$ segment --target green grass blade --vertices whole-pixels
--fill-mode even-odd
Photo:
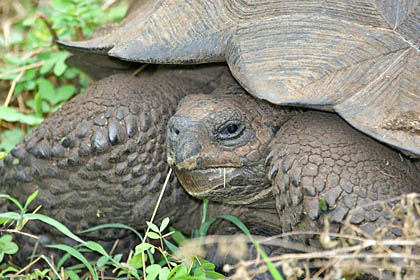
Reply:
[[[117,223],[113,223],[115,224],[106,224],[97,226],[78,232],[82,234],[102,229],[117,228],[123,229],[127,229],[131,231],[135,234],[137,235],[141,242],[142,240],[143,242],[143,238],[141,234],[133,228],[129,226],[123,224]],[[154,258],[152,254],[148,251],[147,252],[148,256],[152,263],[154,262]]]
[[[209,228],[217,219],[218,218],[211,218],[211,219],[202,224],[199,229],[199,236],[205,236]]]
[[[0,193],[0,198],[5,198],[11,201],[18,206],[21,211],[24,212],[24,209],[20,203],[14,198],[9,195],[1,194]]]
[[[262,258],[264,261],[270,273],[275,280],[283,280],[283,277],[274,265],[269,259],[267,255],[262,249],[260,245],[254,240],[250,232],[244,224],[236,217],[232,215],[222,215],[218,217],[229,221],[233,223],[247,235],[253,243],[254,245],[260,253]]]
[[[175,245],[169,241],[165,239],[163,240],[166,245],[171,252],[174,253],[180,249]]]
[[[0,213],[0,218],[4,218],[16,220],[18,220],[22,217],[17,213],[13,212],[7,212],[5,213]]]
[[[80,238],[71,232],[66,226],[55,220],[47,216],[40,214],[24,214],[24,218],[30,220],[39,220],[50,225],[54,227],[62,233],[72,239],[85,245],[85,241],[84,241]]]
[[[91,250],[99,253],[100,254],[109,258],[110,257],[103,247],[98,243],[93,241],[87,241],[85,244],[85,246]]]
[[[25,212],[30,203],[36,198],[39,192],[37,189],[36,191],[29,196],[26,202],[23,211],[24,209],[24,213]]]
[[[65,251],[66,252],[75,258],[82,262],[89,271],[94,280],[98,280],[98,276],[96,271],[94,270],[92,266],[86,258],[79,252],[75,249],[69,246],[61,244],[57,244],[59,245],[47,245],[47,247],[53,248]]]
[[[106,224],[97,226],[84,230],[78,233],[86,233],[102,229],[115,228],[127,229],[131,231],[137,235],[139,237],[140,241],[143,241],[143,238],[141,234],[133,228],[129,226],[122,224],[117,223],[113,224]]]
[[[209,200],[208,199],[204,199],[203,204],[203,213],[202,218],[201,225],[205,223],[207,218],[207,209]]]

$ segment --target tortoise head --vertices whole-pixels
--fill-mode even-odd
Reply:
[[[183,99],[176,114],[171,118],[168,124],[167,159],[186,191],[193,196],[231,204],[250,204],[267,198],[271,193],[271,187],[267,177],[265,162],[270,143],[280,126],[287,120],[290,115],[287,110],[281,109],[263,101],[254,99],[246,94],[220,94],[218,95],[190,95]]]

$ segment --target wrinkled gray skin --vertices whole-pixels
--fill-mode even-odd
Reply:
[[[213,109],[213,123],[228,120],[224,112],[216,113],[226,107],[241,108],[234,117],[251,123],[260,118],[268,122],[253,127],[245,140],[251,141],[257,137],[261,143],[258,153],[251,153],[256,146],[251,146],[246,156],[238,155],[244,168],[235,182],[229,178],[223,196],[231,196],[230,190],[236,188],[235,203],[222,198],[214,198],[213,193],[196,195],[216,200],[209,205],[208,215],[234,214],[244,221],[253,233],[268,235],[299,229],[315,230],[322,225],[320,216],[328,216],[332,221],[341,222],[350,209],[383,199],[418,190],[419,174],[413,163],[399,154],[352,129],[335,115],[315,112],[301,113],[254,100],[242,93],[224,66],[203,66],[196,69],[169,67],[146,71],[137,78],[127,75],[116,75],[102,80],[83,94],[76,97],[46,120],[19,144],[0,164],[1,193],[8,193],[24,202],[27,196],[38,189],[40,193],[29,209],[42,205],[41,212],[63,223],[74,232],[105,223],[122,223],[140,230],[150,218],[168,170],[165,152],[168,120],[175,113],[178,102],[185,96],[194,93],[206,94],[214,91],[217,96],[235,91],[238,95],[216,99],[220,106]],[[169,216],[174,226],[185,232],[198,227],[201,217],[201,204],[186,193],[172,176],[158,211],[157,220]],[[102,230],[80,236],[101,241],[111,248],[113,239],[122,238],[119,250],[124,250],[128,243],[137,242],[126,230]],[[362,208],[354,222],[370,232],[386,220],[379,208]],[[42,245],[54,242],[70,242],[44,224],[30,222],[24,229],[41,236],[41,252],[48,252]],[[196,112],[197,106],[207,113],[207,105],[212,99],[203,95],[186,100],[177,115],[188,117],[187,111]],[[22,257],[32,254],[33,240],[19,236]],[[333,210],[321,213],[318,208],[320,198],[324,198]],[[227,224],[218,224],[211,233],[232,232]],[[241,194],[241,185],[248,185],[248,204]],[[250,186],[255,186],[264,190],[256,200]],[[0,200],[2,211],[14,209],[6,200]],[[200,122],[205,127],[211,123],[204,117]],[[225,154],[219,154],[220,161],[229,161]],[[170,161],[179,176],[178,163]],[[222,148],[216,140],[210,148]],[[230,152],[236,150],[235,142],[231,142]],[[239,145],[243,148],[250,143],[245,141]],[[171,150],[177,159],[177,151]],[[200,137],[210,136],[204,132]]]
[[[420,172],[412,162],[395,151],[356,131],[335,114],[312,111],[302,113],[254,99],[243,92],[242,94],[192,95],[185,97],[168,124],[168,161],[175,171],[179,180],[188,193],[195,197],[208,199],[231,205],[242,205],[261,211],[277,210],[281,231],[285,233],[292,231],[310,231],[322,228],[325,216],[333,223],[332,230],[340,230],[340,222],[347,218],[351,224],[357,225],[368,234],[372,234],[375,229],[382,228],[391,221],[391,215],[377,202],[389,200],[408,193],[420,191]],[[300,236],[292,238],[316,246],[318,237]],[[402,232],[395,227],[391,231],[391,235],[400,236]],[[325,200],[327,210],[320,209],[320,200]]]
[[[165,145],[167,121],[175,111],[178,101],[187,94],[202,92],[208,93],[215,89],[217,77],[228,72],[224,66],[212,66],[192,71],[187,68],[179,69],[167,67],[158,71],[151,69],[136,78],[130,75],[116,75],[102,80],[58,110],[15,147],[12,151],[0,164],[0,193],[8,193],[23,203],[29,195],[38,189],[40,194],[32,203],[29,211],[33,210],[39,205],[43,205],[39,213],[45,214],[64,224],[75,233],[87,228],[107,223],[122,223],[140,230],[146,227],[145,221],[150,220],[161,189],[169,169],[166,163]],[[199,226],[201,211],[201,204],[187,195],[172,175],[157,215],[158,220],[164,217],[170,217],[174,225],[187,233]],[[27,224],[25,230],[41,236],[41,245],[60,242],[69,242],[50,227],[41,223],[32,222]],[[88,234],[82,234],[81,237],[107,241],[106,246],[110,249],[115,239],[120,238],[135,242],[140,242],[129,235],[129,231],[119,230],[102,230]],[[18,235],[21,249],[21,256],[30,257],[35,241]],[[6,199],[0,199],[0,212],[15,209]],[[214,211],[210,208],[210,213],[217,215],[224,212],[223,207]],[[121,242],[119,247],[123,249],[127,248],[127,243]],[[184,213],[188,219],[176,213]]]

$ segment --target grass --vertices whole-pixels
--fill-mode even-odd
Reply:
[[[420,279],[420,213],[418,196],[412,195],[404,196],[390,212],[402,233],[402,238],[389,239],[388,235],[396,226],[391,224],[378,230],[371,236],[346,221],[340,233],[330,233],[328,222],[323,232],[294,232],[268,238],[252,236],[243,223],[234,216],[224,215],[217,218],[228,220],[241,229],[244,235],[235,237],[217,236],[206,236],[207,231],[216,218],[209,218],[203,215],[202,225],[189,240],[181,232],[170,228],[170,217],[163,220],[160,225],[154,223],[154,216],[147,223],[147,229],[143,236],[134,229],[121,224],[109,224],[89,229],[81,233],[107,228],[128,229],[139,237],[139,243],[128,256],[107,252],[99,242],[84,240],[54,219],[37,213],[27,213],[28,206],[38,194],[34,193],[23,205],[9,195],[0,195],[0,199],[7,199],[18,207],[20,212],[0,213],[0,223],[4,225],[0,239],[0,278],[27,279],[140,279],[147,275],[148,279],[216,279],[224,276],[215,271],[215,265],[203,259],[205,252],[204,247],[216,244],[221,254],[231,254],[233,258],[242,259],[237,264],[224,266],[234,279],[246,279],[267,271],[274,279],[282,279],[278,269],[289,279],[356,279],[366,273],[377,276],[398,279]],[[39,123],[73,96],[87,88],[91,80],[80,71],[65,64],[68,53],[60,50],[54,44],[57,39],[66,40],[83,39],[90,35],[96,27],[106,22],[120,20],[128,7],[126,1],[70,0],[51,0],[50,5],[46,5],[47,1],[21,0],[17,1],[1,1],[0,6],[0,54],[2,58],[0,65],[0,95],[2,102],[0,109],[0,150],[6,153]],[[55,260],[43,255],[35,257],[22,268],[12,265],[8,260],[18,253],[19,247],[13,238],[20,233],[39,241],[39,237],[25,232],[25,225],[35,220],[48,224],[78,243],[74,248],[64,244],[51,244],[51,248],[63,251],[63,258]],[[324,251],[314,251],[299,244],[294,244],[284,239],[297,234],[319,235]],[[305,253],[289,253],[273,256],[266,256],[263,245],[275,245],[289,249],[295,249]],[[250,242],[258,249],[257,258],[246,260],[245,255]],[[71,267],[64,267],[63,262],[70,257],[78,260],[79,264]],[[93,260],[85,256],[90,252],[95,252],[98,257]],[[321,209],[326,209],[324,201],[320,201]]]
[[[419,198],[415,193],[402,197],[390,210],[388,202],[381,202],[384,211],[390,211],[390,224],[376,230],[372,236],[364,232],[360,228],[349,223],[350,216],[344,222],[340,233],[331,233],[327,220],[323,232],[293,232],[268,238],[253,236],[241,221],[234,216],[226,215],[214,218],[203,217],[201,226],[189,240],[181,233],[172,229],[168,231],[170,219],[166,218],[158,225],[154,223],[154,216],[160,204],[160,198],[156,203],[154,213],[148,222],[144,237],[134,229],[120,224],[98,226],[83,232],[113,227],[132,230],[139,238],[139,244],[130,250],[129,257],[107,251],[97,242],[84,240],[68,230],[65,226],[47,216],[25,212],[37,195],[35,191],[22,206],[16,199],[6,195],[0,195],[0,199],[7,199],[19,207],[19,212],[0,213],[1,222],[8,226],[0,230],[3,234],[0,240],[0,269],[0,277],[19,279],[143,279],[144,275],[149,279],[219,279],[225,276],[215,271],[215,265],[203,259],[206,248],[216,245],[221,256],[230,255],[239,261],[234,265],[225,265],[224,269],[231,274],[231,279],[249,279],[261,273],[268,273],[275,279],[283,279],[279,271],[280,267],[286,279],[368,279],[363,277],[367,274],[382,279],[420,279],[420,209]],[[77,246],[71,247],[62,243],[48,246],[65,252],[65,256],[55,262],[47,256],[41,255],[32,260],[22,269],[6,263],[6,255],[12,256],[17,253],[19,245],[12,240],[15,234],[25,234],[37,240],[39,238],[23,231],[30,220],[38,220],[58,229],[61,233],[78,242]],[[244,234],[233,236],[206,236],[210,225],[218,219],[225,219],[237,226]],[[315,251],[292,243],[284,238],[300,234],[318,235],[324,250]],[[266,245],[307,252],[301,253],[287,253],[267,256],[262,248]],[[258,253],[256,258],[246,259],[246,253],[250,242],[257,248]],[[80,265],[64,268],[63,263],[70,256],[79,261]],[[400,238],[389,238],[389,234],[397,227],[403,232]],[[88,252],[96,252],[98,256],[95,260],[85,257]],[[44,261],[43,270],[33,266]],[[166,181],[161,191],[161,195],[165,192]],[[29,273],[31,267],[36,268]],[[177,245],[172,243],[177,240]]]
[[[69,56],[68,52],[59,50],[55,44],[56,39],[67,40],[79,40],[90,36],[96,27],[105,23],[122,19],[128,7],[127,0],[110,0],[106,1],[94,0],[17,0],[3,0],[0,4],[0,55],[2,59],[0,63],[0,100],[2,100],[0,107],[0,150],[6,153],[47,116],[56,110],[69,99],[89,86],[90,78],[77,69],[66,65],[65,60]]]

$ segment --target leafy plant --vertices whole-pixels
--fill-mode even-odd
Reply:
[[[18,246],[12,240],[12,236],[8,234],[7,234],[0,237],[0,263],[2,262],[5,254],[15,254],[18,250]]]
[[[27,213],[28,207],[38,194],[37,191],[30,195],[23,206],[12,196],[1,194],[0,198],[7,199],[17,206],[20,211],[19,213],[12,212],[0,213],[1,224],[16,222],[15,230],[19,233],[30,220],[37,220],[48,224],[63,234],[79,243],[79,245],[73,247],[63,244],[46,245],[47,247],[61,250],[66,253],[55,266],[50,262],[51,268],[46,268],[42,270],[36,269],[26,277],[40,277],[49,279],[49,275],[60,270],[71,279],[80,279],[79,274],[85,269],[89,270],[89,275],[95,280],[99,279],[99,270],[106,270],[111,271],[119,277],[134,277],[138,280],[145,275],[147,280],[157,279],[161,280],[184,279],[215,279],[224,278],[224,275],[215,272],[215,265],[203,259],[196,257],[192,264],[180,262],[171,255],[179,248],[166,239],[172,235],[181,233],[174,231],[166,233],[170,220],[166,217],[159,226],[151,222],[147,222],[148,230],[144,238],[133,228],[120,224],[113,224],[103,225],[89,229],[83,232],[89,232],[105,228],[114,228],[129,229],[139,236],[142,241],[135,249],[135,253],[124,263],[121,254],[111,255],[98,243],[93,241],[84,241],[59,222],[47,216],[34,213]],[[6,234],[0,237],[0,265],[5,254],[13,255],[18,251],[18,247],[12,240],[12,235]],[[82,266],[78,266],[62,269],[63,264],[70,257],[80,261]],[[9,266],[4,269],[0,274],[3,277],[15,275],[17,270]],[[84,254],[89,252],[97,252],[100,257],[94,262],[88,260]],[[160,247],[149,242],[146,242],[148,238],[159,241]],[[154,256],[158,251],[162,257],[161,261],[155,262]],[[168,247],[171,253],[165,251],[164,243]],[[45,260],[50,261],[41,255]]]
[[[0,109],[0,124],[5,122],[9,123],[5,129],[0,126],[0,151],[9,152],[24,136],[33,127],[41,123],[45,116],[53,112],[73,96],[87,88],[91,80],[78,69],[68,66],[65,62],[69,54],[65,51],[59,50],[55,44],[56,39],[67,40],[81,40],[92,34],[96,27],[107,22],[121,20],[125,14],[128,6],[123,0],[118,1],[123,3],[119,5],[112,5],[113,1],[87,0],[51,0],[47,5],[43,0],[36,7],[31,0],[20,0],[8,10],[12,18],[9,32],[5,32],[0,35],[0,53],[3,62],[0,66],[0,89],[8,94]]]

